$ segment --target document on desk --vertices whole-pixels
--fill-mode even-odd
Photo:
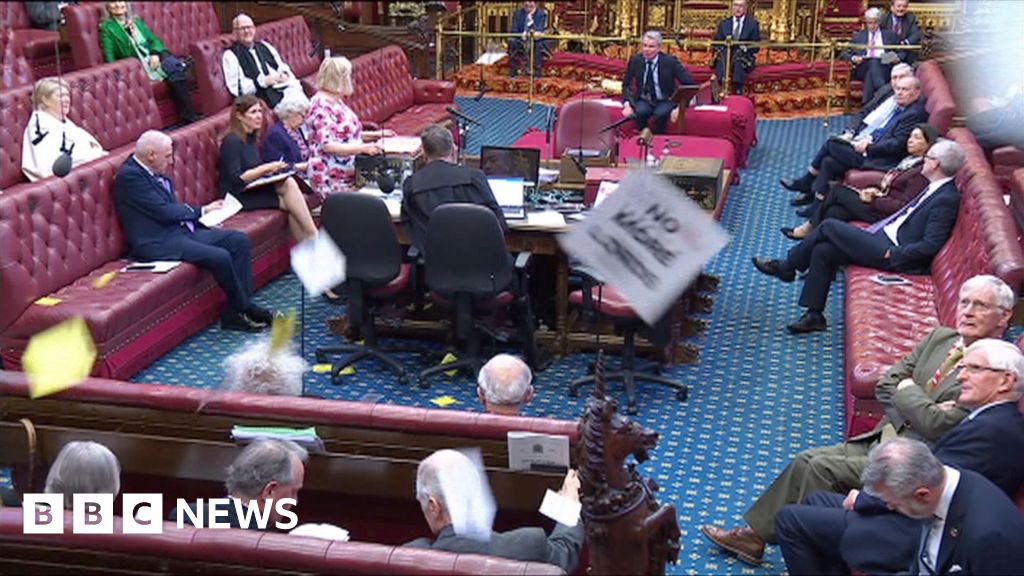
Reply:
[[[422,148],[422,142],[419,136],[396,136],[382,137],[379,141],[383,148],[385,155],[408,155],[410,156],[418,154]]]
[[[230,217],[237,213],[242,209],[242,205],[236,197],[229,193],[225,195],[222,208],[208,212],[199,219],[200,223],[209,228],[215,227],[219,225]]]
[[[559,212],[552,210],[546,210],[538,212],[526,212],[526,221],[527,225],[531,226],[547,228],[557,228],[565,226],[566,222],[564,216]]]

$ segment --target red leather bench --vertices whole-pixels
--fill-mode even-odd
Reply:
[[[56,63],[55,45],[59,42],[60,37],[57,31],[38,29],[32,27],[28,14],[22,2],[18,1],[0,2],[0,22],[4,24],[5,32],[9,30],[11,34],[11,41],[15,54],[22,56],[31,64],[35,75],[49,74]]]
[[[308,96],[315,92],[315,77],[322,60],[320,52],[310,55],[312,46],[310,32],[305,20],[301,15],[261,24],[256,27],[256,40],[270,42],[303,85]],[[227,33],[192,41],[189,45],[188,52],[193,57],[198,94],[198,104],[197,111],[205,115],[212,115],[230,106],[233,98],[227,88],[223,77],[222,54],[234,41],[233,34]]]
[[[1024,168],[1014,170],[1009,182],[1010,198],[1009,206],[1017,222],[1019,229],[1024,230]]]
[[[430,124],[441,123],[448,120],[451,115],[444,109],[454,104],[455,86],[452,82],[428,79],[416,79],[412,77],[407,57],[403,49],[396,45],[390,45],[359,56],[352,60],[354,92],[346,102],[364,123],[370,122],[404,135],[417,135]]]
[[[0,32],[0,68],[2,72],[0,76],[0,90],[6,90],[34,83],[35,76],[27,60],[22,54],[20,50],[16,50],[13,40],[13,32],[10,28],[6,28]]]
[[[993,274],[1005,280],[1019,296],[1024,285],[1024,253],[1018,240],[1018,230],[1000,189],[972,134],[967,129],[957,128],[949,131],[949,137],[962,145],[968,153],[965,165],[956,175],[956,182],[962,196],[959,214],[952,236],[933,261],[930,275],[902,275],[912,284],[899,286],[881,286],[870,279],[879,271],[858,266],[848,266],[846,273],[845,385],[850,435],[871,429],[882,415],[881,405],[874,399],[874,388],[881,376],[937,325],[955,326],[955,314],[959,288],[970,277],[980,274]]]
[[[219,19],[211,2],[138,2],[131,5],[132,9],[163,42],[168,51],[175,55],[183,57],[188,55],[188,45],[197,39],[213,37],[220,33]],[[76,68],[83,69],[104,63],[99,37],[99,22],[106,17],[105,2],[69,5],[65,10],[67,37],[71,47],[71,57]],[[162,126],[169,126],[178,121],[177,112],[166,83],[159,81],[152,83],[152,89],[158,104]]]
[[[107,569],[125,566],[151,573],[179,573],[188,572],[227,573],[242,570],[248,573],[379,574],[550,575],[565,574],[558,566],[541,563],[518,561],[489,556],[410,548],[360,542],[344,542],[266,532],[231,529],[223,530],[179,528],[172,522],[164,522],[163,534],[121,534],[122,518],[114,517],[113,534],[73,534],[70,514],[65,515],[65,533],[54,535],[23,535],[22,509],[6,508],[0,511],[0,540],[6,551],[0,567],[9,562],[23,569],[33,566],[40,553],[44,553],[49,567],[59,566],[61,571],[96,570],[96,555],[104,558],[102,566]]]

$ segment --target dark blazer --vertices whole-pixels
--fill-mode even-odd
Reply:
[[[429,538],[420,538],[405,545],[411,547],[429,548],[461,553],[483,554],[523,561],[543,562],[561,567],[565,572],[571,574],[576,570],[579,562],[579,554],[585,539],[583,524],[580,522],[572,528],[557,524],[550,536],[546,535],[543,529],[535,527],[521,528],[502,533],[492,532],[491,539],[485,542],[456,535],[451,525],[445,527],[432,542]]]
[[[520,8],[513,14],[512,24],[510,32],[514,34],[520,34],[526,31],[526,25],[527,13],[524,8]],[[547,17],[547,12],[543,9],[539,7],[534,11],[532,30],[539,33],[546,31]]]
[[[410,221],[413,243],[423,254],[430,215],[438,206],[449,203],[470,203],[485,206],[494,213],[504,231],[508,230],[504,215],[491,190],[485,175],[480,170],[457,165],[441,160],[432,160],[403,182],[402,215]]]
[[[851,118],[847,125],[849,126],[854,134],[858,132],[866,126],[864,120],[868,115],[889,98],[893,96],[894,92],[890,82],[879,88],[868,102],[862,106],[860,110],[855,114]],[[923,101],[924,97],[922,94],[921,98]]]
[[[854,33],[851,39],[851,44],[867,44],[869,38],[867,29],[861,29]],[[880,29],[882,36],[882,41],[884,45],[895,45],[899,43],[898,39],[894,33],[890,30]],[[851,47],[843,54],[842,59],[849,60],[854,56],[866,56],[867,52],[867,48],[853,48]]]
[[[871,209],[880,214],[886,216],[894,213],[912,200],[928,185],[928,180],[921,174],[923,164],[919,163],[909,169],[897,172],[895,176],[890,180],[886,195],[873,199],[869,205]]]
[[[233,133],[228,133],[224,138],[221,144],[218,162],[219,174],[219,189],[222,197],[229,193],[236,196],[240,195],[248,184],[241,179],[242,173],[262,163],[256,133],[250,134],[244,142],[239,136]]]
[[[866,151],[867,157],[862,168],[866,170],[888,170],[897,164],[906,154],[906,146],[907,140],[915,125],[928,121],[928,115],[923,99],[920,98],[912,104],[906,107],[900,115],[892,121],[893,123],[879,140],[869,145]]]
[[[666,100],[670,98],[678,85],[694,85],[695,83],[690,75],[680,61],[674,55],[659,52],[657,67],[658,82],[663,96]],[[623,99],[633,108],[640,96],[646,70],[646,64],[643,55],[638,53],[631,58],[627,66],[623,84]]]
[[[935,568],[938,575],[955,573],[976,575],[1019,574],[1024,564],[1024,519],[1013,502],[995,485],[976,472],[963,470],[947,514]],[[916,574],[921,573],[920,558],[917,554],[911,573]]]
[[[201,207],[178,202],[172,188],[169,192],[157,177],[152,176],[132,155],[124,162],[116,175],[114,183],[115,206],[131,255],[142,260],[164,259],[175,260],[181,258],[181,250],[176,241],[187,239],[187,233],[180,223],[187,221],[197,221],[201,215]]]
[[[287,131],[282,122],[277,122],[268,131],[260,147],[260,155],[263,163],[277,161],[282,159],[289,164],[302,163],[305,159],[298,144]]]
[[[909,12],[903,17],[902,26],[902,34],[897,35],[893,29],[894,17],[891,12],[887,12],[880,22],[880,29],[892,31],[899,44],[912,45],[920,45],[922,38],[922,34],[915,14]],[[918,59],[918,51],[913,50],[899,52],[901,62],[912,63]]]
[[[736,41],[748,41],[757,42],[761,40],[759,22],[748,13],[744,19],[739,36],[732,39]],[[753,69],[759,48],[755,46],[749,47],[733,47],[733,57],[736,58],[736,52],[744,52],[744,68]],[[733,25],[733,17],[731,16],[719,22],[713,39],[719,41],[725,40],[726,37],[732,35]],[[724,58],[724,46],[715,46],[716,58]]]
[[[909,273],[928,273],[932,259],[942,247],[950,236],[958,215],[960,196],[954,180],[950,180],[919,205],[902,224],[896,234],[900,244],[891,248],[890,266],[893,271]]]

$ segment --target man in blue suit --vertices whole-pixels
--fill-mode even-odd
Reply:
[[[733,0],[732,6],[733,10],[732,16],[719,22],[713,41],[722,41],[729,37],[734,41],[753,42],[760,42],[761,38],[758,20],[748,15],[748,0]],[[730,55],[731,79],[734,92],[742,95],[746,76],[753,70],[759,48],[755,46],[737,46],[732,48]],[[725,46],[716,46],[713,66],[715,78],[724,79],[724,75],[726,55]]]
[[[882,500],[853,489],[845,498],[840,493],[814,492],[802,504],[786,506],[779,511],[775,523],[777,537],[791,574],[817,574],[845,572],[849,569],[871,574],[902,572],[911,564],[920,541],[921,521],[891,512]],[[970,414],[941,438],[933,447],[933,453],[943,464],[979,473],[1012,498],[1024,481],[1024,419],[1017,406],[1024,390],[1024,356],[1014,344],[988,337],[977,341],[967,347],[958,379],[962,388],[956,405],[972,410]]]
[[[643,35],[640,53],[633,56],[628,62],[623,82],[623,97],[625,104],[622,110],[622,117],[634,116],[637,131],[646,128],[650,118],[654,117],[654,123],[651,129],[656,134],[663,134],[670,116],[676,115],[677,104],[670,99],[678,86],[693,85],[694,81],[680,61],[673,55],[661,51],[662,37],[660,32],[648,31]]]
[[[222,329],[256,332],[266,329],[273,318],[270,312],[251,303],[253,290],[249,241],[244,233],[237,231],[206,229],[198,221],[202,215],[223,206],[222,199],[201,207],[178,202],[171,182],[164,174],[173,159],[172,139],[161,131],[149,130],[139,137],[134,154],[126,160],[119,170],[114,183],[115,207],[133,258],[140,260],[179,260],[192,263],[211,272],[220,286],[227,294],[227,307],[222,316]]]
[[[916,16],[909,11],[910,0],[892,0],[889,13],[884,16],[880,23],[881,29],[892,31],[900,45],[921,45],[922,35]],[[918,58],[918,50],[905,50],[897,53],[900,60],[912,65]]]
[[[898,37],[890,30],[881,29],[879,24],[881,12],[878,8],[869,8],[864,14],[865,28],[855,33],[851,40],[851,44],[867,46],[863,48],[851,48],[843,57],[854,64],[852,79],[863,81],[862,104],[868,102],[873,96],[875,91],[880,88],[887,82],[891,65],[899,58],[888,60],[891,56],[886,55],[886,50],[875,46],[891,46],[899,43]]]
[[[964,151],[956,142],[941,139],[926,154],[921,172],[930,183],[917,197],[897,212],[863,230],[847,222],[829,219],[821,223],[812,233],[791,249],[784,260],[772,260],[754,257],[753,262],[758,271],[789,283],[794,281],[797,270],[808,272],[800,298],[800,304],[809,310],[797,321],[787,327],[792,334],[826,330],[827,325],[823,312],[832,281],[839,267],[854,264],[889,271],[909,273],[927,273],[933,258],[949,238],[957,218],[960,195],[952,178],[964,163]]]
[[[518,73],[520,62],[529,58],[529,47],[526,43],[531,32],[541,34],[546,31],[547,15],[545,9],[537,7],[537,2],[527,1],[513,15],[511,30],[511,34],[521,34],[522,38],[509,38],[509,53],[510,77],[515,77]],[[534,46],[534,60],[531,66],[528,62],[527,67],[535,78],[541,76],[543,53],[547,43],[542,40],[533,40]]]

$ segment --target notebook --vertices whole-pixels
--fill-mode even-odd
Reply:
[[[520,177],[489,177],[488,182],[496,200],[502,211],[506,219],[524,219],[526,215],[524,203],[524,180]]]

